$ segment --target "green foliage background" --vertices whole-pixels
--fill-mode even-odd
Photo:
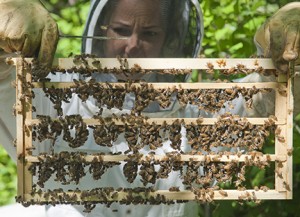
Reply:
[[[281,6],[292,1],[280,0],[270,0],[266,1],[256,0],[202,0],[201,4],[204,16],[204,21],[205,35],[202,46],[203,47],[202,54],[206,57],[248,57],[256,53],[253,41],[253,37],[257,28]],[[200,216],[210,216],[219,217],[223,216],[256,217],[269,217],[300,216],[299,208],[300,192],[300,128],[296,125],[294,135],[294,151],[293,155],[294,165],[294,181],[293,185],[294,199],[289,201],[267,201],[263,202],[259,205],[252,203],[248,203],[241,205],[234,201],[227,201],[217,202],[207,205],[202,205]],[[59,26],[61,34],[72,35],[81,35],[83,31],[85,20],[87,16],[89,7],[89,1],[81,1],[71,0],[67,1],[57,0],[42,1],[45,6],[52,14]],[[0,147],[0,205],[4,205],[12,202],[13,198],[16,194],[16,166],[9,158],[6,152]],[[77,39],[60,39],[55,57],[67,57],[71,53],[80,54],[81,41]],[[268,176],[267,172],[262,171],[257,173],[251,181],[247,184],[253,187],[264,180],[265,184],[271,186],[273,177]],[[300,115],[295,120],[295,124],[300,124]],[[267,149],[274,149],[273,145],[268,145]]]
[[[16,167],[15,163],[11,160],[6,151],[0,146],[0,206],[9,203],[14,202],[14,198],[16,194]]]

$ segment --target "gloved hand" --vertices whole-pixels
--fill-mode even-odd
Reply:
[[[274,64],[280,72],[285,73],[288,69],[288,63],[291,61],[300,60],[299,48],[300,46],[300,2],[294,2],[286,5],[277,11],[257,32],[254,39],[263,52],[264,56],[269,57],[273,59]]]
[[[0,48],[9,53],[19,51],[25,57],[38,57],[40,64],[47,66],[51,66],[58,41],[58,30],[56,22],[52,19],[50,15],[40,2],[39,0],[0,0]]]

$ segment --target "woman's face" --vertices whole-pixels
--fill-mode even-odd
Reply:
[[[122,40],[109,40],[105,42],[104,49],[105,57],[115,57],[119,56],[125,58],[133,58],[160,57],[161,52],[164,42],[166,33],[163,25],[159,0],[119,0],[114,9],[112,14],[107,31],[107,37],[128,37],[128,39]]]

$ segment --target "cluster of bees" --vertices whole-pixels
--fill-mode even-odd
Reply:
[[[81,115],[73,115],[62,117],[56,120],[52,120],[50,116],[46,116],[38,115],[40,122],[37,126],[33,125],[32,139],[33,141],[37,140],[41,142],[50,138],[54,143],[58,136],[63,135],[63,139],[68,143],[71,148],[77,148],[81,146],[85,143],[88,138],[89,132],[86,125],[83,121]],[[75,128],[75,133],[73,137],[71,134],[71,130]]]
[[[237,187],[241,186],[245,179],[245,175],[246,167],[253,166],[264,168],[269,165],[270,161],[255,161],[255,155],[261,154],[255,152],[251,153],[253,157],[246,160],[246,162],[240,162],[233,160],[229,162],[221,162],[217,159],[207,159],[204,161],[197,161],[192,158],[188,161],[182,161],[179,152],[169,153],[163,160],[157,160],[150,156],[146,158],[142,158],[143,154],[137,154],[127,155],[125,159],[125,163],[123,167],[123,174],[129,183],[132,183],[139,177],[144,186],[151,184],[155,184],[157,180],[168,178],[170,172],[175,171],[180,172],[180,176],[185,186],[190,189],[195,187],[208,188],[215,180],[219,183],[225,183],[234,180]],[[120,165],[120,161],[103,161],[104,153],[94,154],[93,160],[87,161],[87,153],[79,152],[62,152],[52,155],[44,154],[38,155],[38,162],[32,162],[28,169],[34,176],[38,175],[38,186],[43,188],[45,184],[54,173],[56,181],[66,185],[72,183],[78,184],[83,177],[89,172],[95,180],[100,180],[103,174],[113,167]]]
[[[252,99],[255,94],[262,93],[266,93],[272,91],[269,89],[257,89],[256,87],[248,88],[235,87],[224,89],[206,89],[190,90],[173,87],[162,89],[156,89],[150,84],[140,82],[138,86],[131,83],[126,83],[125,86],[117,85],[112,86],[110,83],[99,83],[92,79],[86,82],[81,80],[79,81],[74,79],[74,85],[70,88],[63,88],[65,89],[50,87],[52,88],[44,88],[44,91],[47,97],[49,97],[53,104],[59,115],[63,115],[61,108],[62,101],[69,102],[73,93],[77,94],[80,99],[85,102],[91,97],[96,101],[98,106],[101,107],[106,106],[108,109],[115,108],[122,110],[125,96],[126,94],[133,93],[135,96],[134,106],[132,110],[132,113],[140,114],[150,103],[155,101],[159,103],[160,107],[164,108],[168,108],[171,104],[172,97],[177,99],[181,104],[183,106],[190,104],[198,106],[199,109],[211,112],[217,112],[224,107],[226,103],[230,102],[240,96],[243,96],[248,107],[252,109]]]
[[[72,152],[74,153],[66,152],[61,152],[59,153],[50,155],[44,154],[40,154],[38,157],[38,162],[32,162],[30,166],[29,165],[29,170],[33,175],[38,177],[37,185],[43,188],[45,183],[50,179],[53,174],[55,174],[55,181],[59,182],[65,185],[72,183],[78,184],[81,178],[85,176],[87,172],[85,168],[87,166],[89,172],[92,176],[94,180],[99,180],[104,173],[110,168],[121,163],[117,162],[103,162],[102,157],[103,154],[99,154],[94,156],[92,161],[88,162],[85,157],[86,157],[86,153],[78,152]]]
[[[27,68],[31,70],[32,74],[32,80],[37,82],[38,81],[50,81],[46,78],[49,74],[64,73],[77,73],[84,77],[91,77],[95,73],[102,73],[109,74],[107,73],[116,74],[121,74],[128,78],[132,75],[138,74],[157,73],[169,74],[174,75],[174,74],[183,75],[189,74],[193,71],[190,69],[178,69],[156,70],[146,70],[141,68],[138,64],[134,64],[132,68],[129,68],[128,64],[127,59],[118,58],[120,65],[119,69],[117,67],[109,69],[105,67],[102,67],[102,65],[95,55],[85,54],[75,55],[73,59],[74,66],[68,69],[63,69],[59,67],[55,67],[49,68],[43,66],[35,59],[30,63],[24,62]]]
[[[40,142],[47,140],[53,140],[53,145],[59,136],[76,152],[65,152],[37,155],[37,162],[31,162],[29,168],[31,174],[38,177],[36,184],[39,190],[35,186],[32,192],[32,196],[40,195],[41,200],[25,202],[25,205],[36,204],[80,204],[85,206],[85,212],[90,212],[98,202],[109,206],[112,202],[117,201],[122,204],[172,204],[175,200],[168,200],[166,196],[155,193],[152,187],[160,180],[167,179],[172,171],[178,172],[186,189],[194,193],[196,201],[211,202],[214,198],[214,191],[217,187],[212,188],[213,183],[223,183],[234,182],[240,189],[245,181],[246,167],[253,166],[264,168],[269,165],[270,160],[260,161],[254,160],[256,155],[260,152],[265,141],[272,132],[280,134],[275,126],[276,117],[271,117],[262,125],[253,125],[245,119],[229,114],[221,115],[213,125],[202,125],[203,119],[199,118],[194,122],[186,124],[184,120],[177,119],[170,123],[149,123],[146,117],[141,116],[142,111],[155,101],[163,108],[167,108],[171,105],[173,96],[183,105],[191,104],[196,105],[202,110],[217,112],[227,103],[240,96],[244,97],[247,104],[251,108],[253,95],[270,91],[269,89],[245,88],[236,87],[225,89],[214,89],[186,90],[176,86],[163,89],[156,89],[141,80],[138,85],[128,82],[123,85],[107,83],[98,83],[93,78],[87,81],[79,80],[73,80],[73,85],[69,88],[43,87],[45,94],[53,103],[59,117],[53,120],[50,116],[36,115],[40,122],[32,125],[32,140]],[[101,188],[68,192],[61,189],[51,190],[42,190],[49,179],[54,176],[54,180],[64,185],[79,184],[82,178],[90,174],[94,180],[101,180],[104,174],[109,174],[110,167],[121,166],[119,161],[104,161],[103,157],[109,153],[94,154],[92,160],[87,160],[89,154],[75,150],[85,144],[91,131],[96,145],[107,147],[112,147],[122,133],[128,146],[126,152],[110,153],[114,155],[127,155],[122,166],[123,175],[130,184],[139,179],[145,187],[127,189]],[[102,68],[100,62],[96,59],[90,64],[86,58],[95,58],[88,55],[81,55],[74,58],[75,67],[67,70],[61,69],[51,69],[52,73],[60,72],[65,73],[79,73],[85,77],[90,77],[94,72],[131,74],[149,72],[136,65],[130,70],[126,59],[119,59],[121,68],[110,69]],[[99,108],[99,113],[93,117],[99,124],[90,125],[79,115],[63,115],[62,102],[69,103],[75,93],[84,103],[90,98],[94,98]],[[123,109],[124,100],[126,93],[133,93],[135,97],[135,103],[131,114],[102,118],[101,107]],[[225,152],[233,148],[241,148],[252,154],[253,158],[246,158],[245,163],[234,160],[227,162],[220,162],[222,155],[241,155],[241,152]],[[25,66],[31,68],[33,81],[49,81],[46,77],[45,70],[34,62]],[[173,151],[166,154],[164,158],[159,160],[154,157],[156,152],[166,141],[170,141],[170,145]],[[189,161],[182,160],[180,155],[195,155],[216,154],[220,157],[212,159],[208,157],[202,162],[190,157]],[[22,76],[24,96],[34,98],[34,94],[31,90],[33,86]],[[182,148],[183,139],[181,132],[184,127],[186,131],[186,138],[191,149],[185,153]],[[162,70],[163,73],[178,74],[188,74],[191,70],[177,70]],[[234,70],[225,72],[232,75],[238,70],[248,74],[246,67],[240,65]],[[139,153],[143,149],[151,150],[146,157]],[[179,191],[179,187],[170,187],[169,191]],[[212,151],[212,147],[220,148],[218,152]],[[220,194],[226,197],[226,192],[219,190]],[[125,192],[127,196],[120,196],[120,192]],[[22,197],[17,199],[22,202]]]
[[[230,182],[234,182],[239,189],[243,190],[243,182],[245,181],[246,169],[249,166],[255,166],[263,168],[269,165],[270,161],[254,161],[256,153],[253,153],[251,158],[244,162],[240,162],[232,160],[231,162],[213,162],[211,158],[204,161],[196,161],[192,158],[188,161],[182,161],[180,153],[176,152],[170,153],[162,160],[156,160],[150,156],[142,158],[143,154],[137,154],[127,155],[123,169],[123,173],[129,183],[133,182],[139,177],[145,187],[131,188],[100,188],[88,190],[75,190],[68,192],[61,189],[41,191],[45,183],[52,175],[55,175],[55,181],[60,182],[65,185],[72,183],[79,184],[81,178],[87,175],[87,171],[93,175],[92,177],[96,180],[100,179],[105,172],[109,173],[109,169],[120,164],[119,162],[110,162],[103,161],[104,153],[100,154],[95,154],[92,160],[88,162],[86,153],[78,152],[71,153],[67,152],[62,152],[52,155],[43,154],[38,156],[38,162],[31,163],[29,169],[33,174],[38,176],[38,180],[37,185],[33,185],[32,196],[39,195],[41,199],[37,202],[40,204],[58,204],[56,203],[80,204],[85,206],[87,211],[93,209],[97,203],[105,204],[109,206],[116,201],[122,204],[171,204],[175,202],[174,200],[168,200],[165,195],[153,194],[156,190],[152,187],[158,180],[168,178],[170,172],[175,171],[179,171],[182,182],[186,189],[194,193],[196,201],[203,202],[212,202],[214,198],[214,191],[218,190],[223,197],[228,197],[226,191],[220,190],[218,185]],[[170,187],[169,192],[180,191],[178,187]],[[250,200],[240,195],[239,200]],[[125,197],[118,197],[123,192],[127,193]],[[266,187],[260,189],[266,191]],[[219,184],[214,186],[214,182]],[[188,202],[186,201],[176,201],[179,202]]]
[[[224,75],[240,75],[242,74],[247,75],[255,72],[258,73],[265,75],[273,75],[277,73],[276,70],[265,69],[259,65],[258,61],[255,61],[254,64],[256,67],[253,69],[249,69],[243,64],[238,64],[235,66],[228,69],[219,69],[220,72]],[[207,68],[206,73],[211,74],[215,72],[214,65],[210,62],[208,62],[206,66],[207,66]],[[222,68],[222,67],[226,67],[227,63],[226,64],[226,60],[222,59],[218,60],[217,61],[217,65]]]
[[[110,187],[96,188],[89,190],[80,190],[78,189],[65,191],[61,188],[52,190],[42,191],[41,189],[37,189],[35,185],[30,195],[34,196],[38,195],[40,201],[36,202],[31,201],[25,202],[19,196],[16,201],[21,203],[26,207],[34,204],[45,205],[69,204],[76,205],[84,205],[84,212],[89,213],[95,208],[96,204],[104,204],[109,208],[114,201],[118,200],[120,204],[130,205],[131,204],[137,205],[140,204],[148,204],[152,205],[165,204],[172,204],[176,203],[172,200],[167,199],[166,196],[158,193],[155,193],[155,189],[151,187],[124,188],[116,188]],[[176,202],[179,203],[187,202],[188,201],[177,200]],[[119,210],[112,210],[113,212],[117,212]],[[143,196],[140,194],[143,193]]]
[[[229,114],[224,114],[212,125],[199,125],[193,124],[185,126],[186,128],[188,142],[191,146],[194,151],[201,151],[201,150],[209,152],[212,147],[224,147],[231,148],[235,147],[246,148],[248,151],[261,150],[264,143],[271,133],[275,131],[275,125],[276,117],[270,116],[266,122],[262,125],[254,125],[252,124],[244,118],[240,118],[240,117]]]
[[[190,69],[175,69],[153,70],[148,70],[142,69],[137,63],[130,69],[126,58],[118,58],[120,65],[119,69],[117,67],[110,69],[102,66],[101,62],[97,58],[97,56],[88,54],[83,54],[79,55],[74,55],[73,62],[75,66],[68,69],[64,69],[57,67],[47,68],[39,64],[37,60],[34,60],[27,66],[31,69],[33,77],[33,81],[49,81],[46,77],[49,73],[55,74],[58,73],[77,73],[85,77],[91,77],[93,73],[101,73],[124,74],[130,76],[130,75],[139,74],[156,73],[176,75],[184,75],[189,74],[193,71]],[[235,66],[228,69],[221,69],[226,67],[227,64],[225,59],[221,59],[217,61],[217,65],[222,68],[217,70],[226,75],[233,75],[242,74],[246,75],[255,72],[260,73],[265,75],[276,74],[276,70],[267,70],[262,67],[256,61],[255,63],[256,69],[251,69],[247,68],[244,64],[238,64]],[[216,70],[211,62],[206,63],[206,73],[212,74]]]
[[[67,102],[72,98],[72,93],[76,93],[84,103],[90,97],[94,98],[100,107],[104,105],[111,109],[113,107],[123,109],[123,101],[126,93],[134,93],[136,98],[134,107],[132,111],[140,114],[151,102],[155,101],[159,103],[162,108],[167,108],[171,103],[170,98],[175,94],[179,102],[183,105],[189,104],[198,105],[199,109],[211,112],[218,112],[225,104],[240,96],[244,96],[247,105],[251,108],[252,104],[252,96],[260,92],[269,92],[271,89],[258,89],[254,87],[249,89],[236,87],[225,89],[215,89],[185,90],[180,88],[154,89],[152,86],[140,81],[140,86],[131,85],[130,77],[128,76],[129,81],[126,86],[115,85],[113,88],[109,83],[105,84],[99,84],[93,78],[88,81],[78,80],[74,80],[74,85],[70,88],[43,88],[45,93],[53,103],[59,115],[63,115],[61,107],[62,101]],[[119,59],[120,63],[120,68],[111,69],[103,68],[102,70],[100,61],[95,59],[90,67],[87,57],[93,60],[94,56],[82,54],[74,57],[74,64],[81,67],[74,67],[68,70],[56,68],[52,69],[49,73],[54,73],[59,72],[66,73],[72,73],[77,72],[86,77],[91,77],[93,72],[102,73],[111,73],[116,74],[121,73],[131,75],[136,73],[140,73],[144,74],[149,72],[149,70],[143,70],[140,66],[135,65],[130,70],[126,59]],[[32,71],[32,81],[51,81],[44,76],[46,70],[35,61],[30,64],[27,63],[26,67]],[[231,70],[223,70],[222,73],[229,74],[236,74],[237,72],[247,74],[254,70],[248,70],[244,65],[240,64]],[[189,74],[192,70],[179,70],[171,69],[169,70],[163,70],[159,73],[180,74]],[[207,63],[208,71],[213,69],[213,64]],[[219,65],[226,66],[226,62],[220,62]],[[32,96],[33,92],[27,94]]]
[[[232,101],[240,96],[244,97],[247,108],[252,108],[253,100],[253,95],[260,93],[266,93],[272,91],[269,89],[257,89],[254,85],[254,87],[248,89],[239,87],[235,87],[226,89],[213,89],[191,90],[182,90],[178,91],[177,97],[180,103],[184,105],[188,104],[198,105],[199,109],[211,112],[217,112],[224,107],[224,104]]]
[[[115,118],[103,118],[96,116],[101,125],[87,125],[80,115],[72,115],[53,119],[49,116],[38,116],[39,123],[32,126],[33,131],[32,136],[33,141],[37,140],[41,142],[48,139],[55,142],[58,136],[62,136],[62,139],[68,143],[71,148],[77,148],[83,146],[87,140],[90,132],[88,128],[92,129],[95,144],[105,147],[112,147],[115,141],[123,134],[128,146],[128,150],[124,154],[133,153],[137,153],[142,149],[146,147],[153,151],[162,147],[164,142],[171,141],[170,146],[176,151],[182,152],[182,136],[181,132],[184,127],[186,131],[186,137],[193,153],[205,152],[209,153],[212,147],[237,148],[245,148],[249,151],[260,151],[265,141],[272,132],[276,132],[278,138],[283,140],[280,135],[280,129],[277,129],[275,125],[276,117],[272,116],[262,125],[253,125],[246,119],[226,113],[218,118],[218,120],[212,125],[202,125],[203,118],[199,118],[187,125],[184,120],[175,119],[173,123],[167,124],[166,121],[160,125],[153,122],[149,123],[146,118],[138,118],[132,115],[122,115],[121,117],[115,116]],[[115,123],[120,120],[122,123]]]

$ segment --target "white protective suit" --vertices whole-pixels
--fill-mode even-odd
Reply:
[[[16,150],[13,146],[12,142],[16,134],[16,128],[15,119],[12,115],[12,108],[15,101],[15,89],[11,86],[11,82],[15,80],[15,72],[12,66],[4,65],[4,60],[6,56],[2,54],[0,69],[0,142],[5,148],[13,159],[16,160]],[[185,204],[163,205],[131,205],[127,206],[114,203],[109,209],[103,205],[98,205],[88,217],[132,216],[136,217],[145,216],[164,216],[168,217],[185,216],[197,216],[198,210],[198,204],[194,202],[190,202]],[[88,189],[105,186],[110,187],[143,187],[143,184],[139,181],[139,177],[131,184],[127,182],[122,171],[122,167],[115,167],[109,169],[102,177],[100,181],[95,181],[87,177],[80,181],[78,186],[74,185],[68,188],[75,188]],[[150,117],[183,117],[187,118],[192,117],[196,118],[200,116],[207,117],[217,116],[218,114],[211,114],[204,111],[200,111],[194,106],[189,105],[182,107],[174,100],[171,106],[166,109],[161,109],[155,102],[146,108],[144,114]],[[269,97],[257,95],[254,104],[254,110],[245,109],[244,104],[244,100],[241,98],[234,100],[234,108],[230,112],[243,116],[267,116],[274,113],[272,93]],[[71,103],[63,104],[63,109],[64,115],[80,114],[85,118],[89,118],[99,111],[92,98],[83,104],[78,97],[73,97]],[[91,153],[96,152],[118,152],[127,150],[127,144],[121,135],[112,148],[100,147],[94,144],[91,131],[89,138],[85,145],[75,150],[77,150]],[[96,34],[96,30],[98,19],[107,0],[94,0],[92,3],[84,34],[91,36]],[[68,216],[73,217],[86,216],[81,206],[61,206],[47,207],[47,215],[50,217],[59,217]],[[198,1],[190,0],[197,10],[197,34],[195,38],[194,48],[189,55],[196,57],[199,53],[203,33],[202,16]],[[43,93],[37,91],[34,103],[36,104],[37,114],[53,115],[57,112],[53,110],[51,102],[43,97]],[[158,180],[155,185],[156,189],[168,189],[173,186],[183,186],[177,172],[171,172],[168,179]],[[254,73],[240,80],[240,82],[248,82],[269,81],[273,79],[272,77],[265,77]],[[97,54],[97,50],[93,46],[94,40],[88,39],[83,41],[82,48],[83,53]],[[150,82],[163,81],[171,81],[173,76],[161,76],[153,74],[151,75],[146,75],[145,79]],[[182,17],[184,17],[182,26],[187,27],[187,12],[189,8],[187,1],[180,0]],[[51,76],[52,81],[69,81],[74,78],[78,79],[79,75],[64,75],[58,74]],[[133,105],[134,96],[127,94],[122,112],[129,112]],[[55,146],[55,152],[66,151],[71,151],[71,148],[60,138]],[[107,74],[93,77],[98,81],[107,81],[112,82],[116,81],[114,75]],[[164,154],[174,150],[166,143],[163,148],[157,149],[156,154]],[[53,181],[47,181],[47,187],[52,188],[64,187],[59,185]],[[118,114],[122,111],[115,109],[110,110],[104,110],[104,115],[110,115],[112,112]],[[40,147],[39,152],[47,151],[48,147],[47,145]],[[186,140],[182,141],[182,150],[187,150]],[[145,148],[141,152],[146,153],[150,151]],[[224,108],[219,114],[227,111]],[[183,138],[185,133],[183,128],[182,132]],[[116,209],[119,212],[111,212]],[[184,32],[181,39],[182,41],[184,37]],[[188,29],[183,30],[183,32],[188,31]]]

